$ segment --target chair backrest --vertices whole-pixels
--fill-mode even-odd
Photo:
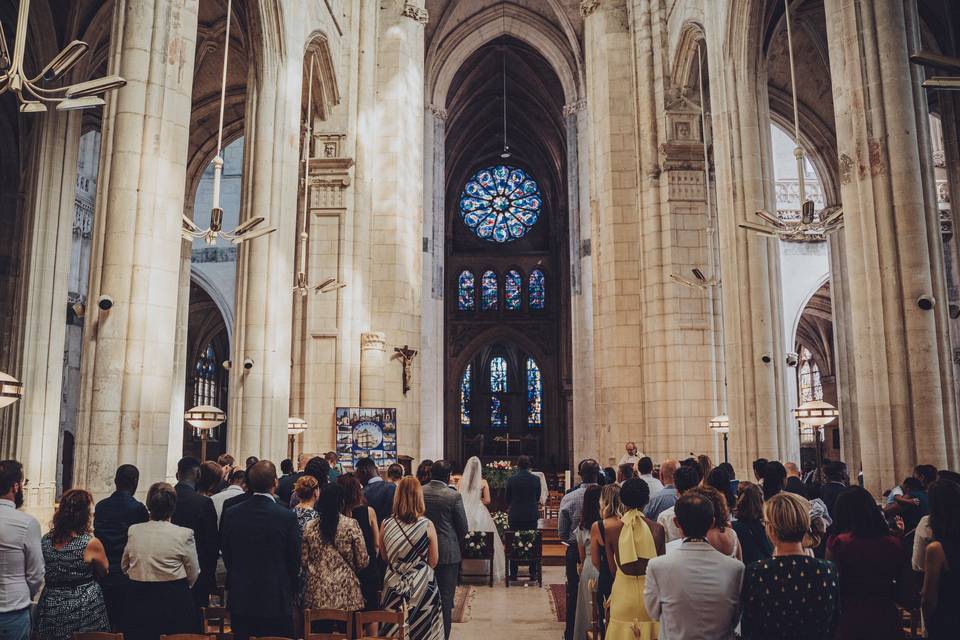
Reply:
[[[514,539],[521,533],[531,533],[527,531],[521,532],[522,531],[505,530],[504,549],[506,558],[524,561],[541,559],[542,553],[542,530],[537,530],[533,531],[532,548],[529,552],[523,553],[519,552],[514,547]]]
[[[112,634],[114,633],[98,632],[76,632],[72,634],[72,640],[123,640],[124,637],[122,633]]]
[[[291,640],[293,639],[283,637],[273,636],[261,636],[259,637],[251,637],[250,640]]]
[[[304,614],[304,640],[351,640],[353,636],[353,629],[354,613],[350,611],[327,609],[305,609]],[[314,623],[333,623],[329,626],[337,625],[342,627],[344,631],[331,631],[313,632]]]
[[[159,640],[216,640],[214,635],[210,634],[173,634],[169,635],[161,635]]]
[[[204,633],[224,633],[229,629],[230,621],[230,615],[229,610],[223,607],[207,607],[201,609],[201,614],[202,624],[201,631]]]
[[[365,635],[360,636],[360,640],[367,640],[373,638],[393,638],[397,640],[404,640],[405,636],[405,621],[406,615],[404,610],[397,611],[391,610],[375,610],[371,611],[357,612],[355,616],[355,625],[359,635],[363,633],[364,625],[374,623],[394,625],[395,627],[390,635],[384,635],[378,634],[374,636]]]

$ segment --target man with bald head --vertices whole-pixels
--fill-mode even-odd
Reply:
[[[678,497],[678,493],[674,485],[674,476],[679,466],[678,460],[672,459],[668,459],[661,463],[660,468],[660,479],[664,486],[656,495],[652,496],[644,510],[644,515],[651,520],[655,521],[662,511],[674,506]]]
[[[784,490],[801,496],[805,497],[804,485],[801,477],[800,470],[795,462],[785,462],[784,464],[787,474]]]

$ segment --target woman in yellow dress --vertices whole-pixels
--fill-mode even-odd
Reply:
[[[665,552],[665,532],[662,526],[644,516],[642,510],[649,500],[649,486],[643,479],[631,479],[623,484],[619,495],[625,511],[619,522],[605,526],[606,556],[615,577],[609,604],[611,617],[604,640],[655,640],[658,636],[658,623],[651,620],[645,609],[643,601],[646,568],[648,560]]]

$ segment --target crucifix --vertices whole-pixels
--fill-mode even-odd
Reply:
[[[412,376],[412,361],[419,352],[410,348],[406,344],[401,348],[395,346],[394,352],[398,354],[403,364],[403,393],[404,397],[411,388]]]

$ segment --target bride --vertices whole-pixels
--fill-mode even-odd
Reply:
[[[493,519],[486,505],[490,503],[490,492],[488,482],[482,478],[482,466],[478,457],[474,456],[467,461],[459,486],[470,531],[494,532],[494,579],[495,583],[503,579],[505,570],[505,560],[503,544],[499,536]],[[483,570],[479,568],[475,570],[469,565],[483,563],[487,561],[463,560],[465,567],[469,567],[468,572],[473,573],[479,573]]]

